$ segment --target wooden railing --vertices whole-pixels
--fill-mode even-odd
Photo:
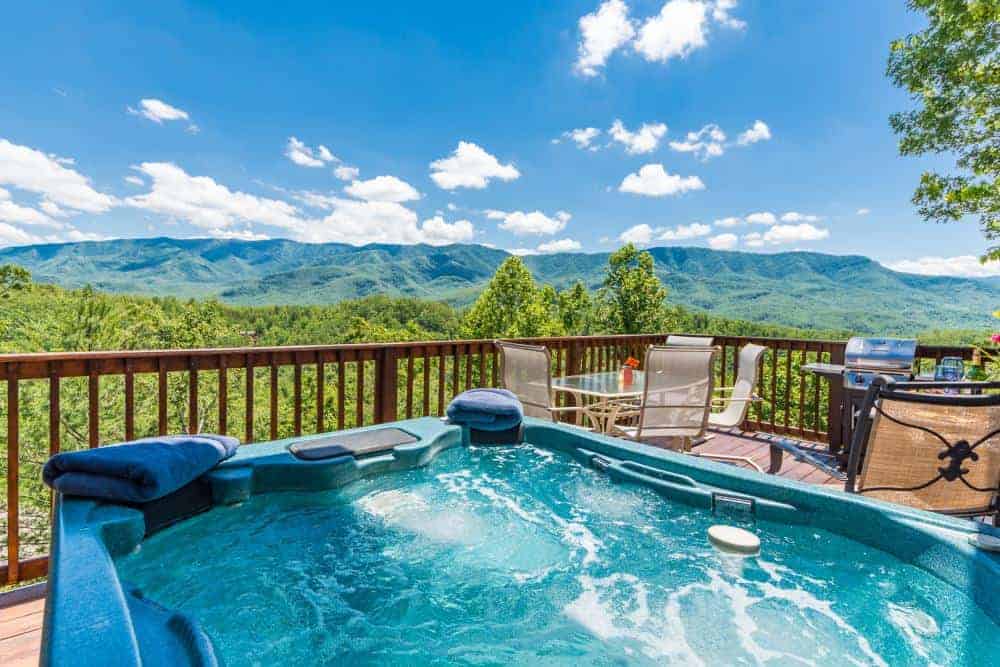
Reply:
[[[41,485],[41,466],[54,453],[158,434],[211,431],[239,436],[246,443],[430,415],[442,415],[451,397],[470,387],[498,385],[498,357],[491,340],[461,340],[380,344],[145,351],[19,354],[0,355],[0,380],[7,383],[1,412],[7,428],[0,435],[6,453],[4,475],[6,485],[0,581],[12,584],[46,575],[51,494]],[[797,369],[806,362],[843,362],[844,342],[740,337],[716,337],[722,352],[715,368],[717,386],[731,385],[736,375],[739,347],[751,342],[767,346],[757,391],[765,400],[752,408],[744,428],[825,442],[839,438],[839,420],[833,415],[839,402],[839,388]],[[528,339],[551,349],[554,375],[617,369],[628,355],[641,359],[646,345],[664,343],[667,334]],[[919,348],[921,358],[971,357],[971,348]]]

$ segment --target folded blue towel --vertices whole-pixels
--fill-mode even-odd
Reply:
[[[46,484],[64,494],[106,499],[111,501],[140,503],[158,499],[184,486],[236,452],[239,442],[236,438],[209,434],[155,437],[121,444],[86,450],[60,453],[50,458],[43,468],[43,479]]]
[[[523,419],[523,406],[514,394],[507,389],[471,389],[456,396],[447,408],[447,418],[453,423],[466,425],[480,430],[497,431],[511,429],[520,424]]]

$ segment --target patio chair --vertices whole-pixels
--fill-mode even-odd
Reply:
[[[873,381],[864,400],[852,440],[845,491],[926,510],[961,517],[991,516],[996,526],[999,508],[998,495],[1000,488],[1000,393],[1000,382],[979,383],[895,382],[879,376]],[[962,389],[977,391],[973,394],[959,394]]]
[[[746,344],[738,353],[736,379],[732,387],[721,387],[714,390],[722,396],[713,399],[713,406],[723,410],[709,414],[709,427],[715,429],[731,429],[740,427],[745,420],[750,404],[764,399],[754,394],[758,379],[761,359],[768,348],[755,344]]]
[[[666,342],[666,346],[670,347],[681,346],[691,346],[700,347],[713,346],[714,337],[696,336],[672,335],[668,335]]]
[[[547,347],[499,341],[493,341],[501,354],[501,385],[516,395],[521,402],[526,416],[535,417],[557,421],[557,416],[562,413],[571,413],[586,414],[584,406],[573,406],[559,407],[555,403],[551,382],[551,358]]]
[[[710,411],[713,391],[713,362],[719,348],[700,345],[668,347],[651,345],[646,352],[643,396],[639,404],[621,403],[616,418],[638,416],[637,426],[614,425],[614,433],[638,441],[653,438],[665,438],[680,442],[680,451],[705,458],[733,463],[744,463],[763,473],[757,464],[749,458],[691,452],[691,445],[704,437]]]

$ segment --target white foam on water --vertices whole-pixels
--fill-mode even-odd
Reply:
[[[586,566],[598,561],[597,552],[604,544],[583,524],[574,522],[565,524],[562,535],[564,541],[572,547],[583,550],[584,554],[581,565]]]
[[[911,647],[922,657],[929,661],[931,660],[930,652],[925,644],[925,639],[936,636],[940,633],[940,629],[933,617],[921,610],[912,607],[890,602],[888,606],[888,617],[891,623],[897,627],[906,637]]]
[[[680,614],[667,612],[660,619],[654,619],[650,611],[647,585],[632,574],[615,573],[600,579],[582,575],[577,578],[583,589],[580,595],[563,608],[566,616],[603,641],[630,640],[638,644],[642,652],[650,658],[688,665],[705,665],[687,641]],[[631,648],[624,645],[623,650],[630,654]]]
[[[357,501],[357,505],[364,511],[379,518],[387,524],[422,536],[435,541],[459,543],[469,545],[482,542],[485,532],[485,528],[481,520],[473,514],[451,508],[444,510],[436,509],[422,497],[414,493],[397,490],[387,490],[366,495]]]

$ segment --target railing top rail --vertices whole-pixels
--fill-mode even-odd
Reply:
[[[36,363],[40,362],[85,360],[189,357],[205,357],[242,354],[265,355],[272,353],[310,353],[343,350],[358,351],[392,349],[405,349],[424,346],[433,347],[460,345],[484,345],[493,343],[492,339],[460,339],[359,343],[342,343],[319,345],[290,345],[171,349],[114,350],[12,353],[0,354],[0,365],[25,362]],[[619,334],[572,336],[555,336],[512,338],[503,339],[538,343],[565,342],[593,343],[637,340],[674,335],[675,331],[651,334]],[[716,339],[759,342],[765,344],[799,344],[836,346],[845,344],[844,340],[808,339],[743,335],[716,335]],[[917,352],[940,354],[944,356],[963,356],[970,353],[972,346],[941,346],[920,344]]]

